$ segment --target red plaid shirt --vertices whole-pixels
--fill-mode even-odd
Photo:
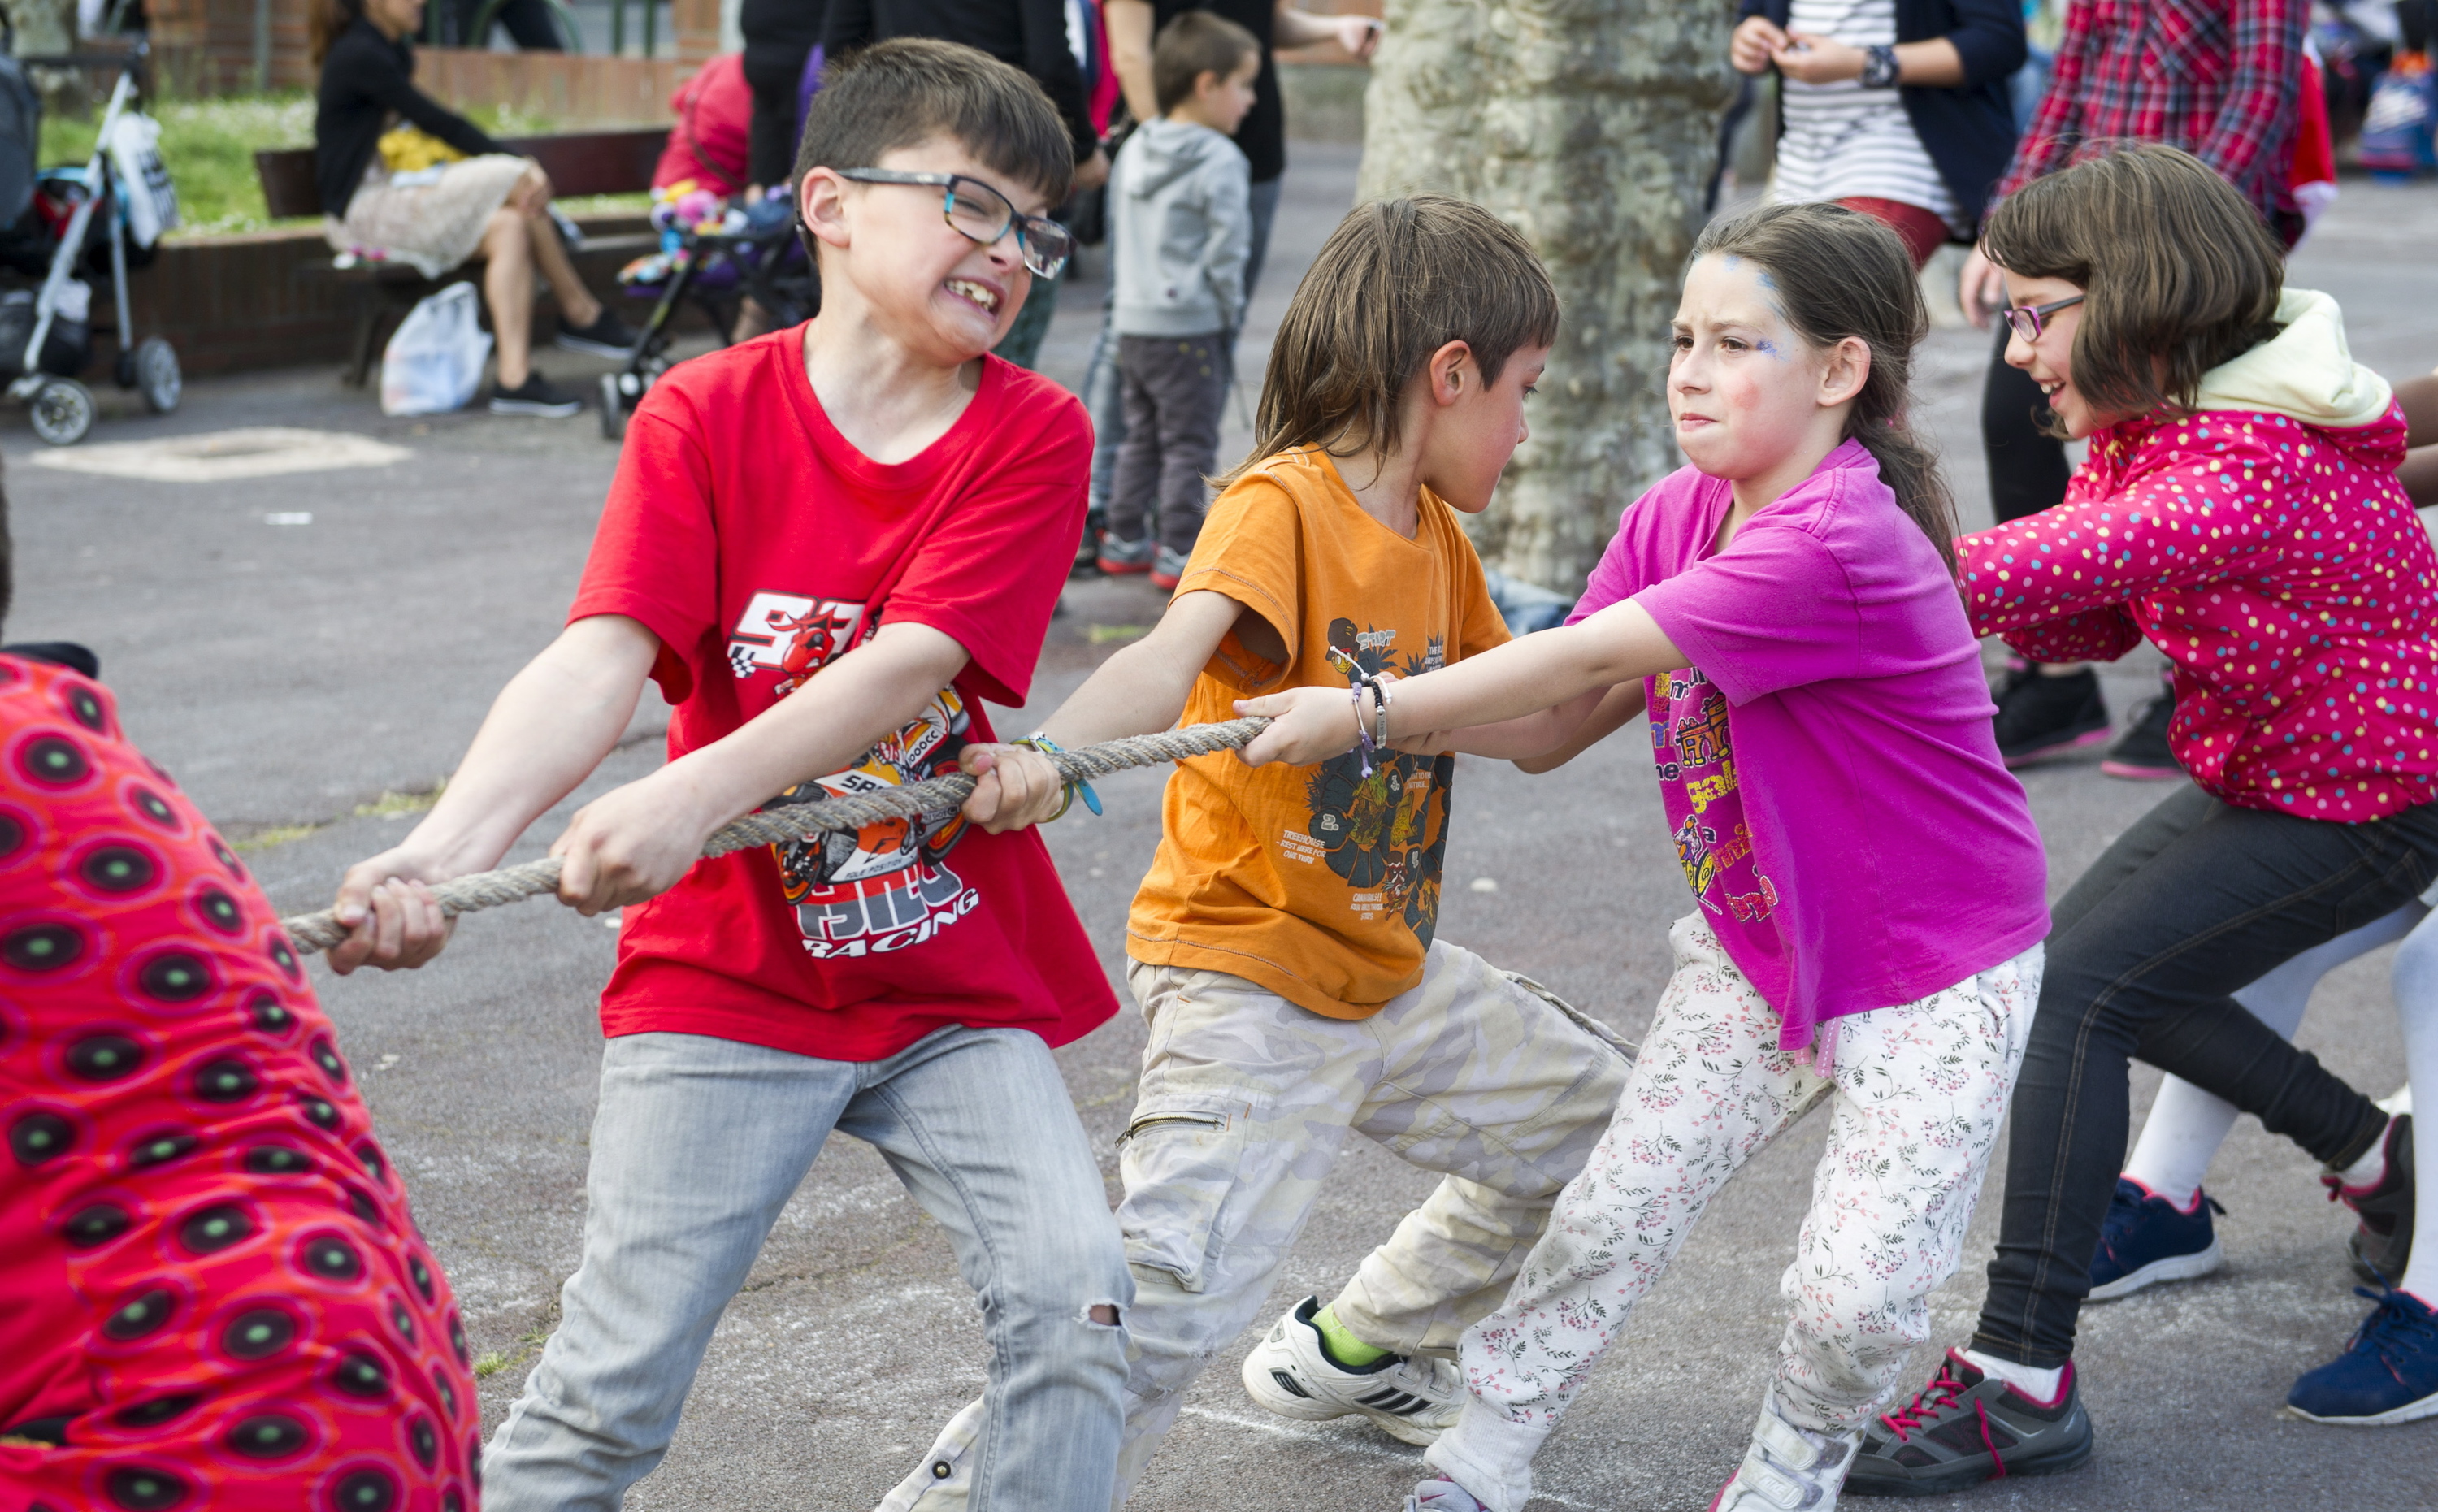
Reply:
[[[2052,81],[1995,195],[2003,198],[2030,180],[2065,166],[2083,144],[2128,138],[2164,143],[2191,151],[2228,179],[2290,245],[2302,225],[2288,176],[2309,0],[2076,0],[2068,7]]]

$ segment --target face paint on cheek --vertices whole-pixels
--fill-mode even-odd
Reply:
[[[1790,358],[1778,343],[1763,339],[1755,342],[1755,350],[1780,362],[1789,361]]]

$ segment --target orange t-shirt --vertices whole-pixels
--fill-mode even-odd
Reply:
[[[1455,758],[1379,753],[1367,780],[1356,750],[1316,766],[1246,766],[1230,751],[1181,761],[1165,792],[1163,839],[1130,912],[1128,954],[1140,961],[1234,974],[1325,1017],[1362,1019],[1419,982],[1438,907]],[[1333,646],[1369,671],[1413,677],[1510,639],[1485,588],[1482,569],[1450,505],[1423,489],[1417,536],[1408,541],[1367,514],[1318,449],[1276,454],[1230,485],[1213,504],[1177,591],[1216,590],[1263,617],[1287,648],[1283,666],[1254,656],[1231,631],[1195,683],[1183,717],[1187,725],[1234,718],[1233,700],[1294,686],[1349,687],[1349,677],[1329,658]]]

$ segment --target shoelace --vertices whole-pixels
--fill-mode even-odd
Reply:
[[[2438,1325],[2426,1315],[2418,1316],[2405,1305],[2402,1294],[2391,1290],[2381,1292],[2357,1286],[2354,1293],[2376,1304],[2373,1312],[2363,1321],[2346,1350],[2350,1353],[2370,1346],[2392,1378],[2403,1382],[2402,1363],[2406,1357],[2423,1354],[2438,1342]]]
[[[1936,1377],[1905,1407],[1882,1417],[1902,1442],[1910,1442],[1910,1431],[1923,1426],[1931,1417],[1957,1404],[1962,1395],[1971,1387],[1955,1375],[1952,1361],[1944,1364]],[[1979,1431],[1997,1478],[2005,1478],[2007,1472],[1989,1428],[1986,1404],[1977,1399],[1972,1403]]]

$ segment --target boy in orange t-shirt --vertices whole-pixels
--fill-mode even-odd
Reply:
[[[1122,1228],[1136,1286],[1118,1501],[1123,1502],[1202,1366],[1251,1321],[1352,1130],[1447,1178],[1326,1309],[1310,1297],[1281,1319],[1243,1369],[1247,1390],[1269,1410],[1306,1420],[1360,1415],[1406,1443],[1426,1444],[1454,1417],[1462,1387],[1447,1358],[1466,1324],[1494,1308],[1544,1225],[1552,1198],[1580,1169],[1607,1125],[1629,1066],[1613,1036],[1535,987],[1434,936],[1454,758],[1377,749],[1313,766],[1248,766],[1232,753],[1182,761],[1166,789],[1164,836],[1129,918],[1130,985],[1151,1026],[1135,1113],[1122,1145]],[[1381,722],[1374,681],[1422,673],[1508,640],[1458,517],[1483,509],[1524,431],[1522,405],[1556,335],[1559,309],[1546,272],[1518,235],[1478,206],[1429,196],[1360,207],[1336,230],[1298,290],[1274,345],[1254,456],[1215,501],[1172,605],[1154,633],[1112,657],[1047,723],[1049,744],[1074,746],[1232,716],[1235,699],[1298,686],[1358,687],[1366,727]],[[1056,774],[1035,750],[998,746],[968,751],[965,767],[983,775],[966,815],[993,830],[1039,822],[1063,802]],[[901,1504],[930,1512],[962,1504],[963,1416],[936,1444]],[[1494,731],[1467,731],[1459,748],[1499,757]]]

